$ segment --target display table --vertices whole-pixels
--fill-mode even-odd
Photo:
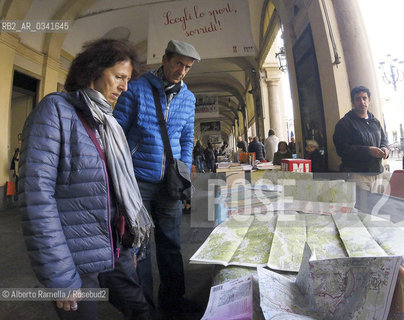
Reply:
[[[234,183],[243,184],[247,181],[251,181],[251,180],[250,176],[252,167],[250,166],[242,166],[238,164],[230,164],[227,166],[220,166],[219,162],[215,172],[220,173],[225,173],[226,177],[226,184],[229,186],[233,185]]]
[[[259,163],[253,166],[247,164],[231,163],[221,163],[217,163],[216,173],[226,173],[226,178],[227,186],[231,186],[235,183],[244,184],[244,180],[245,181],[252,183],[256,182],[260,179],[264,178],[266,172],[271,171],[280,171],[282,167],[268,163]]]
[[[381,217],[354,211],[355,188],[342,182],[312,181],[309,176],[305,176],[288,191],[288,195],[294,194],[296,200],[292,201],[291,206],[294,210],[277,210],[262,212],[257,215],[249,215],[256,203],[256,194],[248,199],[250,210],[246,206],[242,209],[245,198],[241,198],[245,189],[234,187],[221,195],[230,213],[227,220],[218,226],[190,260],[195,263],[211,263],[224,265],[216,267],[215,284],[251,273],[255,276],[254,305],[254,319],[263,319],[263,314],[259,305],[263,300],[266,304],[264,309],[268,318],[268,314],[286,313],[296,319],[332,319],[330,314],[343,316],[334,319],[351,319],[354,312],[358,319],[387,319],[401,259],[404,254],[404,232],[400,225]],[[301,206],[305,208],[304,199],[309,203],[316,201],[327,205],[312,206],[315,212],[308,213],[303,210],[295,210]],[[268,192],[276,193],[281,191],[273,186],[261,195],[263,200],[268,199]],[[307,292],[299,301],[297,296],[298,292]],[[338,296],[343,297],[337,301],[333,298]],[[258,291],[258,277],[261,285]],[[299,190],[299,185],[307,187]],[[310,309],[314,304],[318,309]],[[235,212],[244,214],[234,216]],[[270,270],[261,268],[266,265]]]

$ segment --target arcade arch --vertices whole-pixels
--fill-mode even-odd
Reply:
[[[275,118],[282,112],[282,102],[279,96],[280,86],[276,86],[279,75],[274,58],[276,34],[281,30],[285,48],[294,114],[298,152],[302,153],[304,140],[307,136],[302,124],[305,105],[302,82],[297,75],[304,66],[304,60],[300,59],[307,48],[298,43],[310,26],[312,38],[311,50],[315,53],[318,77],[317,81],[324,115],[324,146],[328,151],[328,165],[331,170],[337,170],[339,161],[331,139],[335,124],[342,115],[350,109],[349,87],[358,84],[367,85],[371,90],[374,103],[372,112],[382,121],[381,113],[378,107],[378,90],[370,59],[366,34],[360,17],[356,14],[359,10],[357,2],[353,0],[249,0],[251,28],[256,51],[255,56],[226,59],[206,59],[195,65],[187,77],[186,82],[195,93],[219,96],[219,111],[223,125],[221,135],[228,140],[236,133],[247,137],[249,130],[261,137],[266,136],[267,129],[283,121]],[[1,3],[1,17],[8,20],[41,19],[64,19],[73,21],[70,33],[55,33],[31,35],[1,32],[0,37],[0,106],[0,117],[9,120],[13,69],[25,70],[40,80],[39,100],[49,92],[57,90],[64,81],[67,68],[83,42],[102,36],[118,27],[126,28],[130,31],[129,40],[136,44],[141,57],[145,59],[147,48],[147,6],[165,1],[131,2],[124,0],[110,1],[82,0],[38,0],[16,1],[6,0]],[[0,185],[4,184],[8,173],[10,141],[10,120],[0,130],[0,148],[5,151],[0,154]],[[166,0],[172,2],[175,6],[176,0]],[[336,51],[339,59],[336,64]],[[278,131],[285,129],[280,125]]]

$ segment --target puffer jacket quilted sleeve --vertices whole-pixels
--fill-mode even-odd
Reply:
[[[45,287],[56,288],[81,288],[80,274],[112,270],[113,258],[111,244],[106,175],[103,167],[103,163],[77,115],[75,108],[63,97],[55,94],[46,96],[29,116],[24,127],[20,161],[20,189],[23,232],[30,260],[37,278]]]

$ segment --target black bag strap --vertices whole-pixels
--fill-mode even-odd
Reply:
[[[152,87],[153,95],[156,108],[156,113],[158,121],[158,123],[160,127],[161,135],[164,145],[164,150],[165,150],[168,162],[170,163],[174,162],[174,160],[170,143],[167,130],[166,123],[163,113],[160,99],[158,91],[153,85]]]
[[[82,112],[76,109],[76,112],[84,127],[87,133],[94,144],[102,160],[106,163],[106,160],[104,152],[99,143],[96,137],[95,131],[92,129],[91,129]]]

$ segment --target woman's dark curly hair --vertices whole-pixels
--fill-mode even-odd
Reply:
[[[64,86],[66,91],[70,92],[82,89],[88,88],[92,82],[98,79],[102,74],[104,70],[115,65],[117,63],[123,61],[130,61],[133,68],[132,77],[131,79],[138,77],[142,70],[142,66],[138,59],[137,53],[130,41],[110,39],[99,39],[86,44],[83,47],[83,51],[77,55],[73,61],[68,73]]]
[[[278,151],[280,151],[280,147],[283,143],[285,146],[286,150],[290,149],[288,147],[288,145],[286,141],[280,141],[278,144]]]

